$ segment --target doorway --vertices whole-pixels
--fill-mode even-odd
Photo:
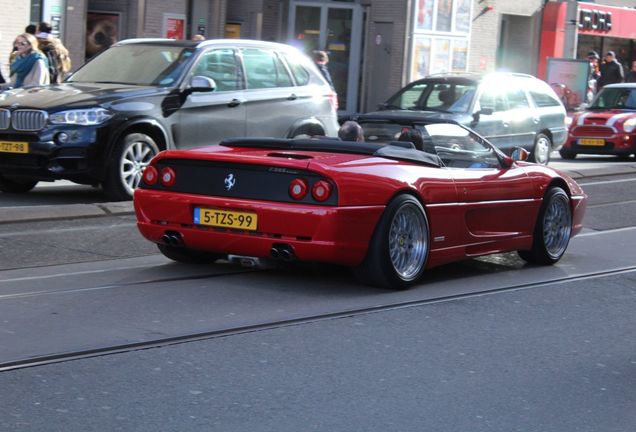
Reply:
[[[327,51],[329,58],[328,66],[338,97],[339,111],[347,113],[357,112],[358,104],[359,78],[362,34],[363,30],[363,11],[360,5],[350,3],[342,4],[335,2],[301,1],[292,1],[289,19],[289,42],[311,56],[315,50]]]

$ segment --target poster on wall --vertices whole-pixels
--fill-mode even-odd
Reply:
[[[416,21],[416,28],[419,30],[432,30],[432,25],[434,2],[433,0],[419,0]]]
[[[163,27],[163,34],[165,38],[172,39],[181,40],[185,39],[186,18],[185,15],[175,14],[164,14]]]
[[[427,38],[417,37],[414,46],[412,66],[411,77],[411,81],[427,76],[429,74],[430,64],[431,38]]]
[[[86,61],[98,53],[116,43],[119,39],[120,21],[120,14],[116,12],[92,11],[87,12],[86,31],[85,58]]]
[[[546,82],[553,88],[567,109],[572,109],[577,107],[586,100],[590,68],[588,60],[581,60],[558,58],[548,58]]]

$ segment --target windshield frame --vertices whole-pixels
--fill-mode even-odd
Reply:
[[[93,83],[98,84],[115,84],[137,86],[148,86],[162,88],[176,88],[181,86],[186,79],[193,63],[194,59],[198,57],[198,51],[195,47],[191,47],[180,45],[173,45],[169,43],[158,44],[144,42],[146,43],[118,44],[114,45],[93,57],[65,80],[66,83],[87,84]],[[111,57],[116,50],[139,49],[140,47],[156,50],[166,49],[178,55],[177,58],[171,62],[166,64],[169,66],[159,72],[152,82],[135,82],[101,79],[99,80],[83,78],[87,68],[92,68],[97,63],[106,61],[104,57]],[[161,84],[161,78],[165,79],[170,74],[175,74],[174,80],[169,83]],[[173,65],[178,65],[171,69]]]

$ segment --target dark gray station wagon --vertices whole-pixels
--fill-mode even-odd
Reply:
[[[101,185],[112,199],[129,199],[141,178],[142,171],[154,155],[162,149],[191,147],[219,143],[223,138],[249,136],[292,137],[303,135],[322,135],[333,136],[337,134],[337,96],[309,58],[293,47],[270,42],[239,40],[215,40],[200,42],[138,39],[120,42],[92,59],[62,84],[12,90],[0,93],[0,191],[12,193],[28,192],[40,181],[66,179],[82,184]]]
[[[529,151],[531,161],[546,165],[549,161],[551,151],[559,148],[567,139],[567,128],[565,124],[566,111],[556,94],[546,83],[530,75],[507,73],[495,73],[482,76],[467,74],[447,74],[433,75],[413,82],[404,87],[378,108],[385,114],[411,117],[415,115],[452,120],[472,129],[506,152],[510,152],[516,147],[522,147]]]

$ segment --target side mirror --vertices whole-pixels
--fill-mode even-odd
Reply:
[[[493,108],[490,108],[486,107],[488,108],[483,108],[473,113],[473,119],[474,123],[475,123],[479,122],[481,114],[482,115],[492,115],[494,112]]]
[[[191,92],[210,92],[215,91],[217,87],[216,83],[213,79],[203,76],[194,76],[191,78],[189,90]]]
[[[515,147],[512,153],[511,152],[511,157],[513,161],[525,161],[529,159],[529,152],[523,148],[519,147]]]
[[[511,155],[504,155],[502,159],[502,164],[504,168],[510,168],[514,162],[519,161],[524,161],[528,160],[529,156],[529,152],[521,147],[515,147]]]

